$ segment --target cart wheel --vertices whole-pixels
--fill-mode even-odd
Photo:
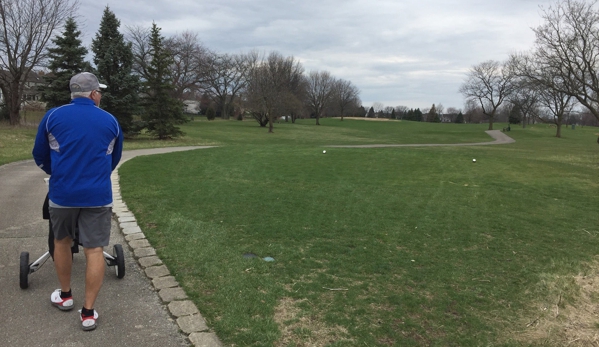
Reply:
[[[27,252],[21,252],[20,257],[20,288],[22,289],[26,289],[28,288],[28,284],[29,266],[29,253]]]
[[[113,248],[114,253],[113,255],[115,258],[116,263],[115,267],[115,271],[117,278],[122,279],[125,275],[125,263],[123,250],[121,245],[119,244],[115,244]]]

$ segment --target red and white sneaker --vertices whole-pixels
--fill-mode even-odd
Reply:
[[[93,330],[96,328],[96,320],[97,320],[99,316],[97,312],[97,311],[94,310],[94,315],[92,316],[83,316],[82,311],[83,310],[79,310],[80,315],[82,324],[82,328],[84,331],[88,331]]]
[[[53,305],[57,307],[61,310],[66,311],[73,309],[74,305],[74,302],[72,296],[67,298],[61,298],[61,291],[60,289],[56,289],[51,295],[51,301]]]

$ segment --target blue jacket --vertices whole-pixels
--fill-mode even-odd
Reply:
[[[112,187],[110,177],[121,158],[123,141],[123,134],[116,118],[109,113],[97,107],[91,99],[85,98],[74,98],[70,104],[55,108],[48,111],[40,122],[32,154],[37,165],[47,173],[51,175],[49,183],[49,198],[55,204],[68,207],[93,207],[104,206],[112,203]]]

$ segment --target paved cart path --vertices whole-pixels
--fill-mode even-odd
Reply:
[[[117,223],[113,222],[110,246],[104,250],[112,254],[112,244],[121,243],[125,251],[126,273],[124,279],[117,279],[112,268],[107,268],[104,284],[96,304],[100,317],[97,330],[90,332],[81,331],[77,310],[83,305],[85,257],[82,252],[74,255],[72,287],[76,308],[68,312],[61,312],[51,305],[49,299],[52,291],[59,287],[51,258],[36,272],[29,276],[29,288],[23,291],[19,286],[19,256],[22,251],[29,251],[31,263],[47,251],[48,221],[42,219],[42,206],[47,190],[44,178],[48,176],[31,160],[0,166],[0,346],[67,346],[71,347],[118,346],[189,346],[189,342],[165,307],[151,283],[132,256]],[[200,147],[177,147],[157,149],[128,151],[123,153],[123,162],[136,156],[195,149]]]
[[[397,147],[421,147],[444,146],[471,146],[490,145],[494,145],[514,143],[515,140],[499,130],[487,130],[486,133],[494,139],[494,141],[474,143],[445,144],[380,144],[358,145],[330,145],[326,147],[347,148],[374,148]]]

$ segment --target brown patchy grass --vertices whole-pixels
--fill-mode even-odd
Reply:
[[[554,283],[547,283],[548,286],[565,287],[565,292],[557,295],[542,302],[532,303],[537,307],[533,317],[518,319],[523,329],[515,333],[514,340],[524,345],[565,346],[573,347],[592,346],[599,346],[599,277],[599,260],[595,260],[592,265],[591,270],[588,274],[578,274],[569,278],[554,278]],[[563,297],[567,295],[572,296],[567,300]]]
[[[335,342],[342,341],[353,341],[347,338],[349,334],[346,328],[341,326],[330,326],[323,322],[316,312],[306,314],[297,304],[307,301],[307,299],[295,300],[284,296],[279,302],[275,309],[274,316],[275,321],[279,326],[279,330],[282,336],[274,344],[275,347],[289,346],[303,347],[322,346]]]

